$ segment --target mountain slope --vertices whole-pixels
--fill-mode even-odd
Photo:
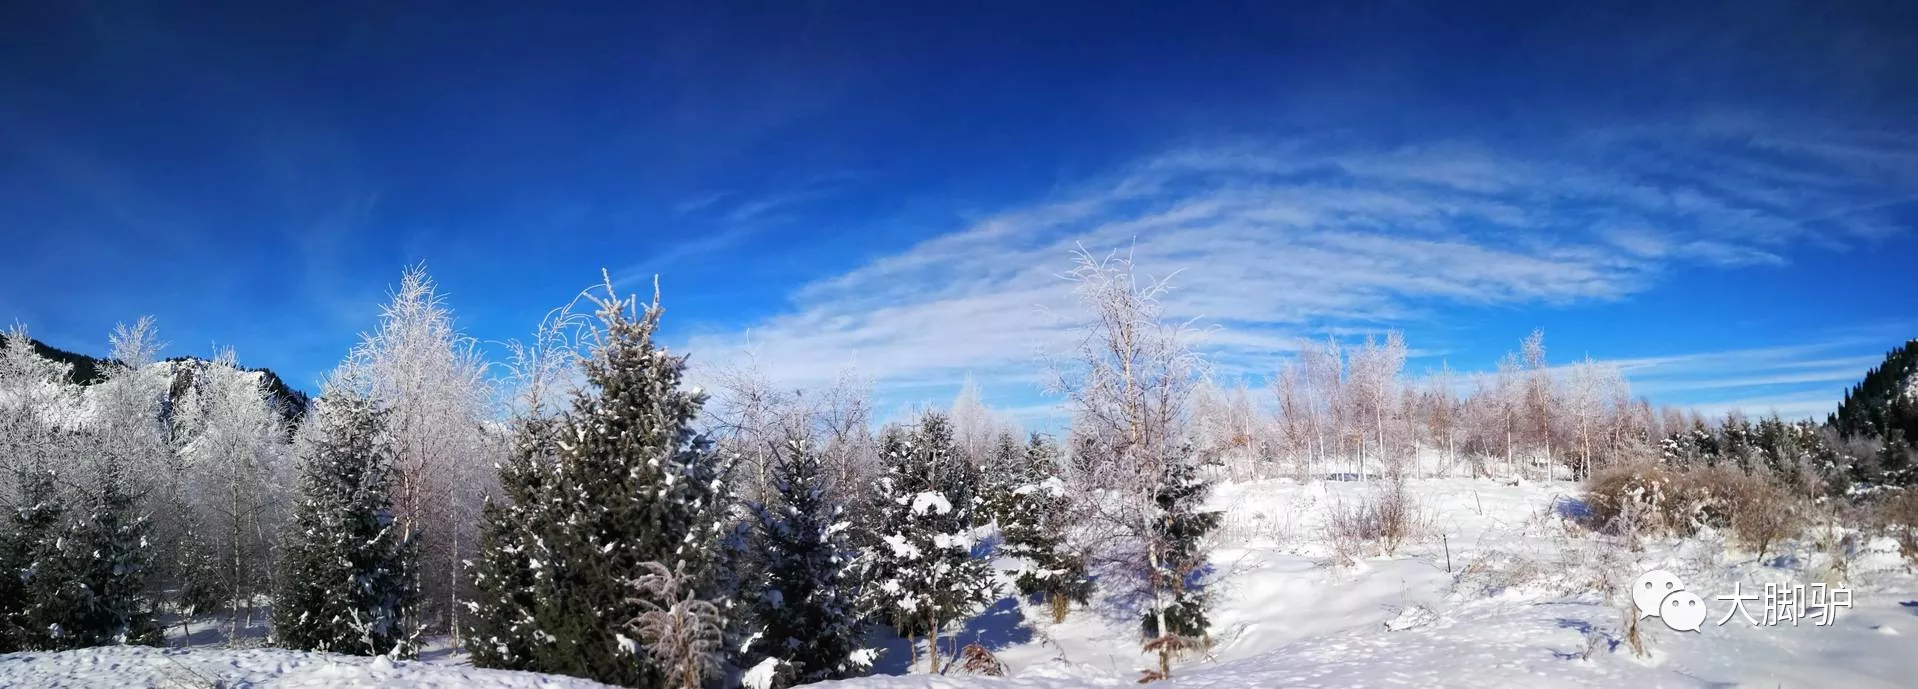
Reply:
[[[1848,390],[1837,411],[1827,421],[1846,437],[1862,437],[1909,444],[1918,439],[1918,339],[1914,339],[1888,353],[1884,362],[1870,370],[1860,382]]]
[[[69,382],[86,387],[99,381],[107,364],[111,363],[110,359],[90,356],[53,347],[36,339],[28,339],[34,351],[38,355],[70,366]],[[310,395],[290,386],[276,373],[266,368],[250,368],[243,371],[262,375],[265,385],[283,415],[290,423],[297,424],[310,404]],[[184,356],[166,359],[165,363],[174,365],[175,381],[173,388],[175,394],[184,389],[199,366],[178,366],[182,363],[203,363],[207,360],[198,357]],[[0,346],[5,344],[8,335],[0,332]]]

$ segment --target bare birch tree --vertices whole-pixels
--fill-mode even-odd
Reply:
[[[458,640],[462,608],[458,603],[466,582],[458,563],[474,549],[478,511],[497,478],[490,467],[503,448],[499,435],[487,432],[496,417],[487,363],[479,354],[474,340],[457,330],[451,313],[423,265],[407,268],[389,303],[383,306],[378,329],[364,335],[337,375],[340,383],[350,385],[377,401],[386,412],[399,466],[395,505],[403,535],[421,542],[420,592],[428,608],[417,620],[435,619]]]
[[[1122,586],[1127,578],[1150,603],[1145,615],[1156,616],[1156,630],[1169,630],[1166,613],[1179,585],[1152,574],[1161,571],[1169,552],[1168,535],[1157,531],[1165,521],[1155,498],[1171,464],[1187,461],[1189,398],[1203,375],[1203,362],[1191,348],[1189,324],[1166,320],[1159,299],[1170,287],[1166,280],[1140,281],[1130,260],[1113,256],[1100,258],[1081,250],[1068,277],[1091,318],[1083,327],[1074,360],[1052,366],[1051,390],[1064,396],[1073,411],[1072,444],[1075,455],[1069,479],[1083,498],[1084,521],[1091,527],[1095,562],[1118,576],[1101,580]],[[1160,644],[1162,667],[1172,647]]]
[[[276,535],[285,521],[292,475],[288,432],[261,374],[239,370],[230,348],[194,370],[190,385],[174,403],[182,453],[187,465],[190,508],[200,515],[214,559],[214,583],[228,613],[226,636],[230,643],[253,624],[256,597],[271,592]]]

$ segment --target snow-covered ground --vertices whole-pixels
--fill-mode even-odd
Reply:
[[[1169,687],[1768,687],[1911,687],[1918,676],[1918,585],[1888,540],[1872,542],[1855,554],[1850,567],[1851,608],[1839,610],[1833,625],[1752,626],[1739,616],[1720,626],[1735,581],[1747,595],[1770,583],[1809,583],[1824,580],[1829,559],[1806,542],[1760,564],[1753,554],[1728,549],[1717,535],[1650,545],[1615,562],[1600,556],[1600,542],[1566,519],[1580,509],[1574,484],[1563,482],[1508,484],[1491,480],[1435,479],[1410,484],[1432,527],[1427,535],[1396,553],[1336,567],[1323,528],[1329,504],[1360,499],[1376,486],[1354,482],[1273,481],[1223,486],[1214,498],[1229,514],[1213,560],[1219,571],[1212,653],[1176,666]],[[1139,653],[1135,619],[1103,619],[1094,611],[1077,611],[1062,624],[1017,625],[1004,619],[977,626],[959,640],[991,643],[995,630],[1018,629],[995,653],[1012,670],[1005,680],[932,676],[870,677],[819,686],[897,689],[908,687],[1026,687],[1052,689],[1131,685],[1153,660]],[[1605,587],[1619,591],[1637,574],[1660,568],[1672,571],[1705,600],[1711,614],[1699,632],[1675,632],[1653,617],[1640,623],[1652,657],[1637,659],[1621,641],[1622,612],[1605,601]]]
[[[603,689],[606,685],[574,678],[516,672],[476,669],[466,666],[266,649],[233,650],[126,647],[111,647],[56,653],[25,653],[0,655],[0,686],[42,689],[99,689],[135,687],[194,689],[270,687],[283,689]]]
[[[1208,656],[1182,661],[1167,687],[1262,687],[1912,687],[1918,676],[1918,584],[1888,540],[1869,541],[1852,554],[1847,581],[1853,600],[1832,625],[1753,626],[1737,615],[1721,626],[1735,582],[1749,596],[1773,584],[1834,582],[1830,556],[1816,547],[1814,533],[1762,562],[1709,533],[1695,539],[1649,543],[1642,552],[1605,556],[1601,541],[1566,519],[1581,508],[1572,483],[1431,479],[1409,484],[1432,528],[1391,556],[1376,556],[1338,567],[1323,529],[1329,505],[1359,500],[1377,485],[1352,481],[1300,483],[1280,480],[1221,486],[1213,500],[1228,513],[1214,552],[1214,645]],[[471,669],[455,654],[431,654],[437,660],[406,663],[271,650],[98,649],[71,653],[0,656],[0,686],[39,687],[214,686],[329,687],[597,687],[574,679]],[[1059,689],[1131,685],[1152,660],[1137,651],[1137,620],[1082,608],[1056,626],[1009,599],[969,623],[956,639],[989,646],[1012,672],[1003,679],[924,675],[876,676],[818,686],[874,689],[988,687]],[[1622,590],[1639,572],[1670,570],[1705,601],[1710,615],[1699,632],[1675,632],[1653,617],[1640,623],[1652,657],[1636,658],[1621,641],[1622,614],[1603,593]],[[908,653],[893,639],[878,668],[905,673]]]

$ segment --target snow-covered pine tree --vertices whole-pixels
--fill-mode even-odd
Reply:
[[[882,472],[874,486],[877,521],[869,527],[866,569],[868,606],[910,640],[924,633],[930,641],[930,669],[937,674],[940,666],[939,636],[945,625],[968,616],[994,600],[999,593],[988,561],[976,556],[974,478],[955,445],[950,424],[943,415],[929,411],[910,432],[892,429],[883,441]]]
[[[407,573],[415,571],[416,547],[399,529],[393,511],[394,454],[386,431],[384,414],[371,399],[347,386],[334,384],[322,396],[313,415],[302,425],[300,498],[289,543],[284,544],[283,585],[274,610],[274,636],[278,644],[288,648],[365,655],[411,656],[418,650],[407,621],[417,605],[418,585]]]
[[[57,648],[79,648],[115,644],[158,645],[162,640],[149,590],[152,550],[148,547],[152,524],[140,506],[141,497],[128,478],[129,467],[109,449],[93,446],[102,455],[94,467],[97,473],[83,499],[84,516],[70,526],[60,545],[55,569],[47,574],[58,579],[57,605],[59,612],[51,645]]]
[[[1025,450],[1010,432],[999,434],[986,457],[983,470],[979,476],[979,492],[980,510],[978,518],[981,523],[990,522],[997,523],[1003,532],[1008,520],[1013,514],[1018,497],[1014,492],[1024,483],[1025,463]]]
[[[153,616],[155,584],[170,583],[168,568],[180,546],[189,516],[173,499],[179,459],[167,442],[164,409],[170,378],[163,367],[152,365],[161,347],[152,318],[140,318],[131,326],[117,324],[110,338],[114,359],[103,367],[104,379],[88,390],[91,411],[82,420],[81,427],[64,439],[77,462],[73,475],[81,478],[71,506],[74,518],[63,541],[60,571],[61,628],[54,645],[69,648],[118,643],[157,643],[161,637]]]
[[[1065,537],[1070,526],[1071,507],[1061,475],[1058,447],[1046,436],[1034,432],[1011,473],[1011,496],[999,521],[1005,555],[1023,560],[1013,580],[1021,595],[1041,597],[1049,607],[1055,623],[1062,621],[1073,602],[1085,603],[1093,592],[1083,556],[1071,550]]]
[[[787,671],[780,686],[845,678],[862,673],[867,668],[855,659],[863,633],[856,605],[856,588],[850,570],[853,558],[842,507],[829,502],[821,456],[803,438],[793,437],[783,443],[770,470],[773,501],[752,506],[756,524],[753,541],[762,564],[761,591],[755,598],[753,617],[761,631],[748,651],[748,665],[776,658]]]
[[[484,505],[477,559],[468,565],[474,578],[476,598],[469,601],[468,628],[463,640],[476,667],[527,670],[535,668],[535,645],[544,642],[535,632],[535,614],[540,602],[535,594],[541,563],[548,561],[538,529],[554,523],[546,511],[551,510],[553,463],[557,447],[558,421],[550,418],[527,417],[517,420],[512,450],[499,468],[502,497]]]
[[[682,580],[675,583],[710,596],[715,539],[729,527],[725,464],[690,426],[705,399],[701,392],[681,386],[686,361],[654,345],[660,313],[658,294],[642,311],[633,300],[618,297],[608,282],[606,299],[598,299],[599,337],[582,366],[585,380],[559,430],[555,469],[549,487],[552,509],[536,511],[526,526],[539,536],[546,556],[535,568],[533,623],[519,628],[541,642],[518,646],[533,651],[528,669],[635,687],[665,687],[665,672],[624,629],[647,609],[643,601],[672,605],[635,590],[635,580],[647,562],[661,563]],[[723,610],[724,601],[707,600]]]
[[[41,461],[32,460],[15,475],[16,496],[8,530],[0,534],[0,653],[51,648],[48,628],[58,621],[55,594],[60,583],[56,559],[62,554],[56,548],[62,534],[66,509],[58,491],[54,473]]]
[[[1208,571],[1202,539],[1219,525],[1222,513],[1202,509],[1212,484],[1201,476],[1188,450],[1167,462],[1155,495],[1156,514],[1152,536],[1158,557],[1151,573],[1156,591],[1155,606],[1142,614],[1142,631],[1145,637],[1160,645],[1162,672],[1167,670],[1168,656],[1179,649],[1200,647],[1209,636],[1204,581]],[[1164,619],[1165,630],[1159,628],[1159,619]]]

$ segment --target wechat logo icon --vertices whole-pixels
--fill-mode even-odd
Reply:
[[[1673,573],[1661,569],[1643,573],[1631,583],[1631,594],[1640,619],[1647,617],[1658,617],[1670,628],[1677,631],[1698,631],[1707,615],[1705,605],[1699,596],[1686,590],[1684,585]]]

